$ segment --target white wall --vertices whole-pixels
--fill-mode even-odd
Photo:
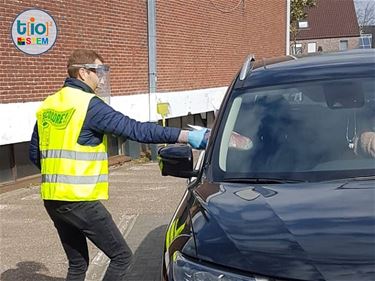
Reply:
[[[153,95],[146,94],[119,96],[112,97],[110,103],[113,108],[139,121],[153,121],[160,120],[161,116],[156,111],[156,104],[160,102],[166,102],[170,104],[168,118],[171,118],[204,112],[212,111],[219,108],[222,100],[226,91],[227,87],[214,88],[185,91],[161,93],[151,94]],[[30,102],[26,103],[20,103],[0,104],[0,145],[4,145],[14,143],[25,142],[30,140],[32,132],[36,119],[35,114],[40,102]]]

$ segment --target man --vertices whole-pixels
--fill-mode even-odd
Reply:
[[[153,123],[143,122],[138,122],[116,111],[95,95],[95,91],[99,92],[104,89],[108,89],[108,75],[109,67],[103,64],[104,60],[100,55],[91,50],[75,50],[69,59],[67,67],[69,77],[65,81],[63,88],[47,98],[37,111],[37,120],[32,137],[30,147],[30,160],[41,169],[42,178],[41,195],[46,209],[56,228],[69,262],[69,267],[66,281],[83,281],[89,264],[89,258],[86,238],[90,239],[94,244],[108,256],[111,260],[103,280],[108,281],[123,280],[127,268],[131,260],[131,251],[109,213],[100,201],[108,199],[108,167],[106,138],[105,134],[112,134],[144,143],[164,143],[187,142],[195,148],[204,148],[206,144],[205,129],[197,131],[187,131],[176,128],[162,127]]]

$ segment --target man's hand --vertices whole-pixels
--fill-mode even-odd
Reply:
[[[207,128],[202,128],[204,129],[189,131],[188,136],[188,142],[193,148],[198,149],[205,149],[205,147],[206,147],[209,134],[209,132]]]

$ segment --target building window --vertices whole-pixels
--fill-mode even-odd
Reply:
[[[0,148],[0,159],[2,159],[2,161],[0,161],[0,184],[3,183],[7,182],[14,181],[14,177],[13,173],[14,173],[13,169],[14,165],[14,160],[12,157],[12,149],[13,149],[12,145],[1,145]]]
[[[308,43],[308,53],[315,53],[316,51],[316,46],[317,46],[316,42],[310,42],[312,43]]]
[[[360,48],[368,49],[366,48],[372,48],[372,34],[362,34],[360,38],[359,45]]]
[[[339,46],[339,50],[341,51],[349,49],[348,48],[348,40],[340,40]]]
[[[300,29],[304,29],[309,27],[308,22],[307,20],[302,20],[298,22],[298,28]]]
[[[296,44],[292,46],[292,54],[296,55],[298,54],[302,54],[302,43],[296,43]]]

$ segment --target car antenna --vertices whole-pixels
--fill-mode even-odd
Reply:
[[[264,69],[267,69],[266,64],[266,59],[264,58],[262,58],[263,65]]]
[[[254,66],[255,58],[254,54],[249,54],[245,60],[241,70],[239,78],[241,81],[245,79],[251,72]]]

